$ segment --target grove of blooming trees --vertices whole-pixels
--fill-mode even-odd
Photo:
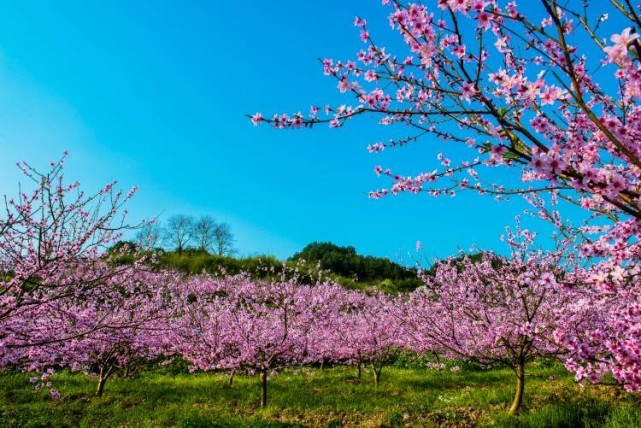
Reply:
[[[418,272],[423,286],[410,293],[390,295],[377,291],[354,291],[321,279],[306,285],[295,271],[274,273],[274,280],[256,280],[247,275],[189,275],[158,267],[153,253],[143,252],[131,262],[124,264],[117,253],[99,250],[113,243],[125,223],[119,216],[121,196],[112,184],[92,195],[84,193],[77,184],[65,184],[62,174],[63,159],[43,175],[27,165],[21,165],[26,177],[34,178],[35,190],[16,201],[8,199],[0,243],[3,250],[0,294],[3,311],[0,327],[1,366],[41,374],[32,380],[39,386],[49,387],[53,396],[60,396],[49,378],[54,371],[66,368],[96,376],[96,395],[102,395],[111,376],[146,361],[160,363],[181,357],[193,370],[235,373],[257,374],[260,378],[261,405],[267,405],[269,377],[288,367],[328,363],[357,365],[360,380],[361,365],[370,366],[374,386],[380,385],[384,367],[400,352],[477,362],[484,365],[503,364],[515,369],[516,387],[510,413],[517,412],[523,398],[527,364],[536,358],[559,358],[583,376],[597,381],[602,366],[586,366],[583,362],[597,353],[594,331],[610,331],[608,315],[582,302],[591,296],[592,267],[582,268],[569,250],[570,240],[552,251],[533,250],[534,234],[526,230],[508,231],[506,241],[511,251],[509,258],[488,253],[474,259],[464,256],[439,262],[429,271]],[[629,367],[630,373],[615,373],[618,379],[631,379],[636,367]],[[625,388],[635,388],[627,381]]]
[[[514,4],[493,0],[433,0],[424,5],[382,0],[390,12],[389,23],[401,35],[406,51],[395,54],[372,42],[365,19],[355,19],[365,48],[349,61],[323,60],[324,73],[337,79],[339,91],[353,94],[355,106],[311,110],[309,115],[252,116],[253,123],[268,122],[280,128],[328,123],[335,128],[362,114],[379,114],[381,126],[401,125],[407,134],[396,140],[370,145],[373,152],[429,138],[460,142],[469,147],[471,158],[456,166],[443,154],[437,155],[443,169],[407,177],[377,166],[375,171],[391,178],[391,187],[370,193],[376,198],[405,191],[441,195],[467,189],[498,195],[522,194],[531,202],[539,216],[554,223],[561,231],[556,249],[545,251],[534,248],[534,233],[518,227],[506,235],[510,256],[485,253],[477,260],[464,256],[443,261],[418,274],[423,285],[410,293],[390,295],[379,292],[350,290],[322,280],[305,285],[295,273],[273,280],[255,280],[246,275],[187,275],[159,267],[152,252],[142,252],[130,263],[121,263],[118,253],[108,252],[126,227],[123,205],[136,192],[122,193],[112,183],[92,194],[63,179],[64,158],[43,174],[27,164],[18,164],[34,190],[7,197],[0,223],[0,368],[13,368],[41,374],[33,381],[59,395],[50,381],[51,372],[66,368],[96,375],[98,396],[107,390],[107,381],[117,371],[142,361],[168,361],[181,357],[193,370],[256,374],[260,377],[261,405],[267,405],[269,377],[288,367],[328,363],[370,365],[375,386],[384,378],[384,367],[398,351],[513,368],[516,389],[509,412],[516,413],[523,399],[528,364],[535,358],[559,358],[581,380],[597,382],[608,372],[628,391],[641,391],[641,286],[639,282],[641,145],[641,110],[636,106],[641,92],[641,47],[636,31],[641,29],[638,7],[627,1],[562,2],[541,0],[526,13]],[[177,216],[166,225],[178,252],[192,244],[224,255],[227,233],[208,217],[197,221]],[[521,183],[486,183],[480,178],[486,167],[520,168]],[[589,214],[584,224],[572,225],[560,213],[564,202],[579,205]],[[156,236],[147,222],[141,236]]]

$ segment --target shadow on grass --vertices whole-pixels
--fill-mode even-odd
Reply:
[[[501,415],[497,421],[497,427],[508,428],[521,428],[556,427],[560,428],[595,427],[601,427],[611,414],[611,407],[603,403],[592,401],[586,401],[584,402],[556,403],[551,403],[537,409],[523,412],[517,416]]]

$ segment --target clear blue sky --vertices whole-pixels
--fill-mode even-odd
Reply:
[[[351,123],[340,131],[319,127],[312,130],[278,131],[265,126],[254,128],[244,114],[307,111],[310,105],[353,101],[337,94],[335,81],[323,76],[317,57],[350,59],[362,46],[352,22],[357,14],[368,19],[373,35],[389,36],[386,14],[379,1],[340,1],[250,1],[125,1],[4,2],[0,16],[0,193],[15,194],[19,177],[13,163],[22,159],[42,168],[68,149],[68,177],[80,180],[85,188],[94,189],[115,178],[124,187],[140,184],[140,192],[130,206],[133,220],[161,215],[161,221],[174,213],[209,214],[232,225],[241,255],[270,253],[284,259],[313,240],[355,246],[360,253],[396,258],[414,251],[415,241],[422,240],[427,257],[443,257],[475,244],[482,248],[502,248],[498,237],[525,205],[520,201],[501,203],[471,193],[443,199],[406,195],[376,201],[367,198],[367,191],[388,186],[387,180],[374,176],[373,167],[379,164],[410,173],[433,168],[437,151],[429,141],[398,151],[374,155],[367,153],[366,145],[381,140],[383,130],[367,119]]]

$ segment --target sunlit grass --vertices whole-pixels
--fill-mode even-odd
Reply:
[[[52,379],[63,397],[59,400],[52,399],[46,390],[34,390],[25,374],[7,373],[0,376],[0,426],[53,427],[79,426],[204,427],[304,427],[485,426],[518,427],[641,427],[641,411],[634,396],[613,385],[580,387],[573,382],[572,376],[559,365],[539,364],[531,368],[526,381],[526,394],[521,414],[512,418],[505,413],[513,394],[513,373],[508,369],[476,370],[464,368],[458,372],[390,367],[384,368],[380,388],[374,387],[368,372],[364,371],[361,384],[356,380],[356,368],[348,367],[291,369],[269,379],[269,406],[260,409],[258,378],[249,376],[236,376],[231,387],[225,374],[169,374],[164,371],[149,371],[131,379],[115,378],[108,383],[103,398],[94,397],[95,379],[79,374],[60,373]]]

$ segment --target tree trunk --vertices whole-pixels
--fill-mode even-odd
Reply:
[[[261,407],[266,407],[267,403],[267,371],[262,371],[261,374]]]
[[[230,388],[233,386],[233,382],[235,374],[235,370],[232,370],[229,378],[229,382],[228,384]]]
[[[108,379],[114,371],[115,367],[112,362],[105,365],[101,365],[99,374],[98,379],[98,383],[95,395],[101,397],[103,394],[105,384]]]
[[[380,376],[382,369],[382,364],[380,369],[377,369],[375,364],[372,361],[371,366],[371,367],[373,375],[374,385],[377,389],[378,388],[380,383]]]
[[[358,383],[362,382],[361,381],[362,373],[362,363],[359,361],[358,360],[357,367],[358,368],[357,375]]]
[[[525,381],[525,366],[524,362],[520,362],[515,368],[515,372],[517,380],[515,393],[513,401],[511,406],[509,410],[510,415],[516,414],[522,402],[523,395],[524,391]]]
[[[107,377],[105,374],[104,369],[101,367],[98,379],[98,383],[95,395],[100,398],[103,394],[104,388],[105,382],[106,384]]]

